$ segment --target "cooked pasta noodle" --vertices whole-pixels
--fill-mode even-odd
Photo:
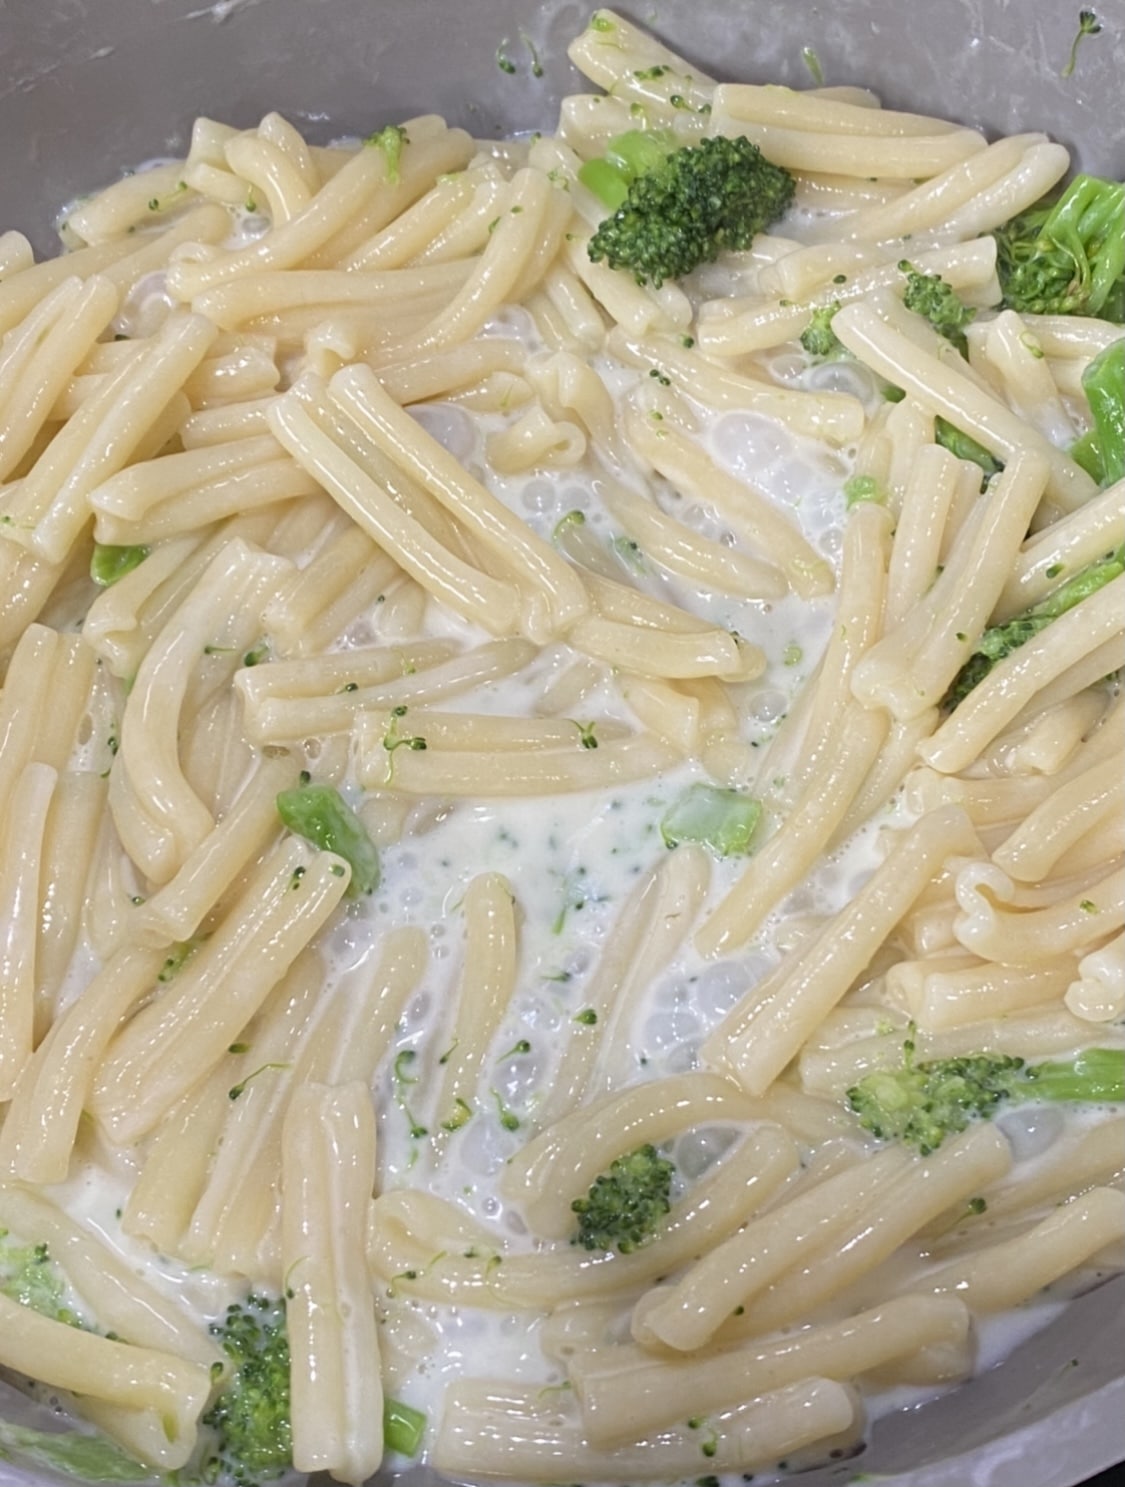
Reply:
[[[864,1092],[944,1060],[1101,1063],[1125,1056],[1121,772],[1125,482],[1094,478],[1087,369],[1121,337],[1108,318],[1016,313],[992,232],[1065,179],[1069,152],[1037,132],[988,141],[976,128],[883,106],[866,88],[717,83],[623,17],[599,10],[569,52],[594,89],[563,100],[557,133],[490,144],[430,113],[322,148],[276,112],[243,129],[201,117],[185,154],[133,172],[68,209],[62,255],[39,264],[20,232],[0,234],[0,1371],[155,1472],[243,1485],[265,1472],[232,1458],[224,1420],[239,1346],[284,1325],[288,1345],[269,1399],[288,1432],[278,1467],[355,1484],[399,1471],[416,1409],[425,1464],[450,1479],[731,1482],[862,1450],[868,1399],[904,1383],[939,1392],[1000,1351],[1007,1312],[1035,1320],[1121,1263],[1121,1123],[1111,1089],[1040,1118],[1002,1110],[903,1140],[864,1113]],[[590,256],[606,210],[596,185],[615,136],[642,128],[679,147],[746,138],[793,177],[792,205],[750,244],[663,281]],[[910,306],[909,271],[942,278],[971,320],[957,345]]]

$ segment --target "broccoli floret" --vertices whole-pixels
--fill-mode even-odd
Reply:
[[[699,783],[692,786],[674,802],[661,820],[660,828],[665,845],[672,848],[682,842],[696,842],[705,845],[720,856],[747,854],[761,817],[762,808],[759,800],[738,791]]]
[[[353,870],[347,893],[352,897],[373,892],[380,882],[380,867],[378,851],[359,819],[334,787],[322,785],[305,784],[282,792],[276,798],[277,808],[283,822],[292,832],[303,837],[319,848],[333,852],[347,860]]]
[[[292,1468],[290,1357],[284,1299],[250,1294],[244,1303],[230,1305],[223,1320],[210,1328],[233,1363],[235,1370],[202,1422],[216,1433],[215,1451],[203,1474],[206,1481],[222,1475],[240,1487],[255,1487],[259,1482],[278,1478]],[[384,1400],[383,1425],[386,1449],[408,1456],[417,1455],[424,1434],[426,1415],[390,1397]]]
[[[1093,427],[1072,447],[1071,456],[1104,488],[1125,477],[1125,337],[1114,342],[1091,361],[1082,374],[1082,384],[1092,413]]]
[[[394,1399],[386,1399],[384,1403],[384,1441],[386,1449],[410,1457],[416,1456],[420,1450],[427,1421],[425,1413]]]
[[[847,353],[832,328],[831,322],[840,306],[838,301],[834,301],[829,305],[814,309],[808,325],[800,337],[800,344],[807,353],[822,359],[835,359]]]
[[[624,1254],[632,1252],[652,1237],[661,1219],[670,1209],[671,1184],[675,1169],[672,1162],[659,1156],[654,1146],[646,1144],[631,1153],[616,1159],[607,1172],[597,1176],[586,1198],[575,1199],[570,1207],[579,1217],[578,1228],[571,1241],[589,1250],[618,1250]]]
[[[949,284],[938,275],[921,273],[906,260],[901,260],[897,266],[906,278],[904,301],[906,308],[928,320],[933,328],[965,355],[967,351],[965,328],[975,318],[976,310],[964,304]]]
[[[957,674],[942,700],[941,707],[948,711],[956,707],[964,698],[989,672],[994,664],[1030,640],[1054,620],[1125,572],[1125,543],[1120,548],[1087,566],[1040,602],[1007,622],[985,629],[973,652]]]
[[[289,1370],[289,1351],[284,1302],[251,1293],[244,1304],[231,1304],[222,1322],[213,1324],[211,1330],[234,1365],[234,1371],[202,1422],[216,1432],[215,1454],[220,1471],[240,1487],[256,1487],[257,1483],[282,1476],[292,1465]]]
[[[21,1244],[12,1240],[6,1231],[0,1230],[0,1293],[52,1320],[81,1328],[86,1324],[65,1302],[66,1286],[51,1258],[47,1243]]]
[[[1125,1049],[1092,1049],[1067,1062],[1030,1065],[1017,1056],[983,1054],[914,1063],[914,1042],[909,1038],[904,1045],[904,1059],[901,1069],[868,1074],[846,1094],[862,1126],[880,1140],[902,1140],[926,1156],[938,1148],[946,1137],[965,1129],[971,1121],[990,1117],[1001,1103],[1048,1100],[1077,1103],[1104,1103],[1125,1101]]]
[[[782,216],[793,198],[794,180],[788,172],[765,159],[756,145],[744,137],[728,138],[719,136],[663,154],[628,183],[626,195],[614,212],[601,223],[589,244],[589,257],[596,262],[604,259],[611,268],[631,268],[638,283],[659,286],[665,279],[682,277],[703,262],[713,261],[722,250],[748,248],[755,236]]]
[[[1055,201],[1038,204],[996,229],[997,267],[1005,307],[1024,313],[1093,315],[1118,323],[1125,323],[1125,184],[1081,173],[1076,177]]]

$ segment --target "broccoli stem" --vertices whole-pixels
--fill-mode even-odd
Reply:
[[[1125,336],[1107,347],[1092,360],[1082,374],[1082,385],[1089,403],[1094,426],[1079,444],[1091,452],[1089,458],[1082,458],[1077,447],[1071,452],[1103,488],[1125,478]]]
[[[1026,1098],[1078,1103],[1113,1103],[1125,1100],[1125,1049],[1097,1048],[1084,1051],[1068,1063],[1043,1062],[1029,1067],[1025,1070],[1028,1089]]]
[[[416,1456],[420,1449],[427,1421],[425,1413],[395,1399],[386,1398],[384,1402],[383,1423],[385,1445],[388,1450],[410,1457]]]
[[[956,675],[940,705],[945,711],[953,710],[987,675],[994,664],[1030,640],[1049,624],[1125,572],[1125,543],[1117,550],[1083,569],[1039,603],[1011,620],[985,630],[973,652]]]
[[[90,577],[100,587],[110,587],[139,565],[148,556],[149,548],[143,545],[121,546],[95,543],[90,562]]]
[[[700,783],[691,786],[666,812],[659,826],[666,847],[673,848],[683,842],[702,843],[720,856],[747,854],[750,850],[752,840],[761,818],[762,808],[758,799],[738,791]]]
[[[351,867],[352,874],[347,893],[351,897],[373,892],[380,882],[380,868],[378,851],[356,814],[332,786],[307,784],[281,792],[276,799],[277,810],[284,824],[292,831],[322,850],[330,851],[345,859]]]

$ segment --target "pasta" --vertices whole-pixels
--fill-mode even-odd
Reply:
[[[1118,1086],[1028,1119],[1014,1087],[925,1140],[868,1119],[864,1091],[939,1061],[996,1062],[1039,1101],[1037,1062],[1125,1058],[1121,770],[1125,485],[1070,451],[1098,422],[1085,373],[1123,334],[1110,318],[1020,313],[1005,301],[993,231],[1067,177],[1068,151],[1037,132],[996,140],[951,121],[887,109],[866,89],[716,83],[624,18],[599,10],[569,53],[596,90],[564,99],[557,134],[488,143],[432,114],[321,148],[275,112],[247,130],[200,118],[185,157],[130,174],[68,209],[61,256],[38,264],[18,232],[0,242],[0,1371],[133,1459],[119,1470],[229,1483],[324,1471],[354,1487],[419,1455],[450,1480],[706,1482],[862,1452],[870,1398],[901,1383],[939,1391],[968,1377],[1017,1309],[1036,1319],[1119,1264],[1124,1223]],[[606,147],[639,123],[681,146],[747,139],[794,178],[791,204],[751,244],[663,282],[591,256]],[[263,1465],[238,1459],[228,1425],[250,1338],[287,1340],[268,1403],[279,1422]],[[909,275],[940,276],[966,318],[958,345],[906,301]],[[642,1169],[651,1186],[608,1220],[616,1192]]]

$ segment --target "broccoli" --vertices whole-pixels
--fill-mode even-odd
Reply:
[[[110,587],[139,565],[148,556],[149,548],[143,545],[119,546],[95,543],[90,562],[90,578],[100,587]]]
[[[255,1487],[258,1482],[280,1477],[290,1469],[292,1456],[289,1379],[289,1351],[284,1302],[251,1293],[244,1304],[233,1303],[220,1323],[213,1324],[211,1330],[234,1365],[234,1371],[202,1422],[216,1432],[215,1457],[219,1470],[240,1487]]]
[[[386,1449],[410,1457],[416,1456],[420,1450],[427,1420],[425,1413],[394,1399],[388,1398],[384,1402],[383,1430]]]
[[[673,803],[661,820],[660,827],[665,846],[672,848],[685,841],[702,843],[721,856],[747,854],[761,817],[761,804],[756,798],[737,791],[699,783],[692,786]]]
[[[601,223],[588,246],[591,261],[605,260],[611,268],[631,268],[638,283],[660,286],[665,279],[682,277],[702,263],[713,261],[722,250],[748,248],[756,234],[775,222],[789,206],[794,192],[793,176],[764,158],[755,144],[745,138],[712,137],[667,153],[661,136],[638,133],[640,140],[656,140],[657,150],[641,144],[621,144],[631,137],[621,135],[612,144],[617,159],[627,159],[635,173],[613,214]],[[611,188],[608,173],[603,171],[599,193],[604,199]],[[585,182],[598,191],[597,182],[586,169]],[[624,180],[626,173],[606,159],[606,164]]]
[[[1093,9],[1081,9],[1079,13],[1079,23],[1066,61],[1060,72],[1061,78],[1068,79],[1073,75],[1077,62],[1078,48],[1085,37],[1100,34],[1103,28]]]
[[[389,185],[397,185],[400,180],[401,159],[403,148],[410,142],[405,128],[398,125],[389,125],[384,128],[369,135],[364,141],[365,146],[379,148],[383,152],[386,163],[386,180]]]
[[[1004,467],[991,453],[970,436],[957,428],[939,415],[935,419],[935,443],[945,448],[959,459],[970,461],[979,465],[985,479],[1000,472]]]
[[[916,1147],[924,1157],[938,1148],[946,1137],[964,1129],[971,1121],[990,1117],[1004,1101],[1028,1102],[1046,1100],[1079,1103],[1119,1102],[1125,1100],[1125,1049],[1091,1049],[1069,1062],[1028,1065],[1022,1058],[1004,1055],[982,1054],[913,1063],[914,1042],[907,1038],[902,1069],[869,1073],[846,1094],[862,1126],[880,1140],[898,1139]]]
[[[258,1482],[282,1476],[292,1468],[289,1355],[285,1301],[251,1293],[243,1304],[231,1304],[222,1322],[213,1324],[211,1330],[234,1365],[234,1372],[202,1421],[216,1433],[214,1455],[203,1471],[204,1480],[213,1480],[218,1473],[241,1487],[254,1487]],[[383,1427],[386,1449],[410,1456],[418,1454],[426,1422],[426,1415],[390,1397],[384,1401]]]
[[[276,798],[277,811],[287,828],[319,848],[334,852],[349,862],[352,872],[347,894],[352,897],[373,892],[380,883],[380,868],[378,852],[359,819],[334,787],[323,785],[304,784],[282,792]]]
[[[20,1244],[12,1240],[6,1230],[0,1230],[0,1293],[52,1320],[83,1328],[85,1323],[65,1302],[66,1286],[51,1258],[46,1243]]]
[[[948,712],[956,707],[972,689],[982,681],[994,664],[1030,640],[1051,622],[1125,572],[1125,543],[1116,550],[1086,567],[1037,604],[1010,620],[985,630],[972,653],[954,678],[940,705]]]
[[[624,203],[630,186],[638,177],[657,166],[680,147],[680,143],[670,130],[631,130],[612,138],[607,142],[603,156],[584,162],[578,172],[578,179],[600,199],[606,207],[615,211]]]
[[[152,1469],[131,1458],[114,1443],[101,1435],[78,1430],[42,1431],[0,1419],[0,1460],[10,1460],[27,1472],[29,1481],[48,1480],[54,1475],[72,1478],[81,1483],[147,1483],[152,1481]]]
[[[967,350],[965,327],[975,318],[976,310],[963,304],[949,284],[938,275],[920,273],[905,259],[897,265],[906,278],[904,302],[907,309],[924,317],[938,333],[948,340],[965,356]]]
[[[840,307],[839,301],[833,301],[831,304],[814,309],[808,325],[800,337],[800,344],[807,353],[822,359],[834,359],[846,354],[843,347],[831,327],[832,318]]]
[[[1005,307],[1024,313],[1090,315],[1125,324],[1125,184],[1081,173],[1072,180],[1056,201],[1040,203],[996,229],[997,267]]]
[[[669,1212],[671,1185],[675,1169],[672,1162],[659,1156],[654,1146],[647,1144],[614,1161],[607,1172],[597,1176],[586,1197],[573,1200],[571,1208],[579,1217],[578,1229],[570,1241],[589,1250],[618,1250],[624,1254],[632,1252],[652,1237],[662,1217]]]
[[[1071,456],[1104,488],[1125,477],[1125,337],[1114,342],[1091,361],[1082,374],[1082,384],[1092,413],[1093,427],[1071,448]]]
[[[885,505],[887,497],[877,478],[870,474],[856,474],[849,478],[843,486],[846,509],[850,510],[855,505],[865,502]]]

